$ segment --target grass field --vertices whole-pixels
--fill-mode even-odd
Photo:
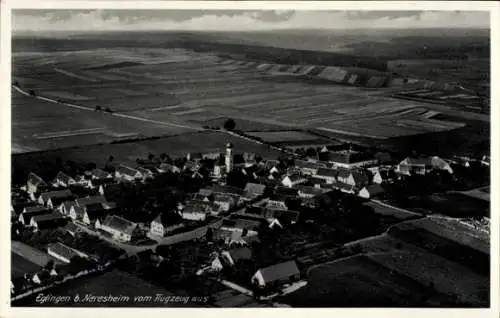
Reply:
[[[313,141],[321,139],[316,136],[298,131],[274,131],[272,132],[254,132],[249,134],[249,135],[260,138],[267,142],[276,143],[288,142],[293,141]]]
[[[364,256],[360,256],[338,261],[312,268],[308,273],[308,285],[294,293],[284,297],[283,301],[295,307],[412,307],[427,306],[431,303],[426,299],[438,299],[445,306],[449,304],[450,299],[403,275],[392,271]]]
[[[13,80],[17,80],[23,88],[36,90],[40,95],[70,100],[78,104],[90,107],[97,105],[108,107],[119,113],[126,113],[138,117],[176,123],[199,123],[203,120],[215,120],[219,117],[234,117],[241,121],[241,129],[260,129],[257,124],[245,126],[249,122],[272,126],[312,128],[347,136],[355,136],[380,139],[453,130],[466,125],[459,119],[467,116],[469,112],[460,110],[456,121],[446,121],[430,118],[429,111],[436,110],[441,113],[457,115],[457,109],[412,101],[394,99],[377,90],[370,90],[350,86],[318,85],[304,81],[278,81],[274,75],[242,63],[225,64],[225,60],[216,58],[209,54],[177,50],[139,47],[133,50],[116,48],[112,49],[83,50],[72,52],[48,52],[37,54],[13,54]],[[148,124],[122,118],[113,118],[101,114],[81,113],[63,106],[41,104],[26,97],[13,94],[13,121],[15,125],[27,125],[13,129],[13,143],[16,149],[45,149],[53,147],[55,143],[69,145],[77,140],[61,140],[51,143],[30,140],[32,134],[46,132],[49,128],[55,131],[69,130],[64,125],[74,125],[75,129],[98,128],[125,133],[135,133],[147,136],[175,134],[185,132],[182,128]],[[94,136],[94,142],[105,142],[114,139],[105,134]],[[84,119],[74,124],[74,118]]]

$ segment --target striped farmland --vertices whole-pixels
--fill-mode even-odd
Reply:
[[[347,74],[347,71],[337,67],[326,67],[319,75],[318,73],[318,77],[330,80],[335,82],[339,82],[339,83],[344,81]]]

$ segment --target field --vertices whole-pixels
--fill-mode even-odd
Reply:
[[[403,306],[416,307],[487,307],[489,300],[489,236],[476,232],[452,219],[432,217],[403,222],[391,228],[390,233],[363,240],[358,243],[363,255],[350,257],[311,267],[307,274],[308,285],[304,288],[284,297],[283,301],[294,306],[380,306],[399,307]]]
[[[364,256],[360,256],[344,260],[338,261],[312,268],[308,273],[308,285],[294,293],[284,297],[282,301],[295,307],[411,307],[428,306],[429,302],[425,299],[438,299],[446,305],[452,302],[447,297],[429,289],[408,277],[392,271]]]
[[[270,132],[254,132],[249,134],[249,135],[260,138],[266,142],[275,143],[298,142],[305,142],[309,141],[313,142],[316,141],[320,141],[321,139],[313,135],[297,131],[274,131]]]
[[[62,100],[93,109],[96,105],[113,109],[113,115],[44,102],[13,92],[13,150],[26,151],[115,140],[117,135],[126,134],[148,136],[177,134],[196,129],[222,117],[230,117],[242,123],[240,129],[261,129],[246,123],[257,123],[263,126],[313,128],[324,132],[346,136],[383,140],[389,138],[455,130],[466,125],[464,121],[471,112],[453,107],[396,99],[384,95],[383,89],[372,89],[328,83],[318,84],[293,76],[284,82],[276,72],[282,72],[283,67],[261,70],[264,63],[253,60],[236,61],[218,57],[213,53],[152,47],[138,41],[133,50],[119,47],[110,48],[112,40],[101,48],[83,49],[72,52],[55,52],[45,48],[36,53],[25,53],[30,49],[14,45],[13,62],[13,79],[25,90],[35,90],[39,95]],[[73,129],[102,129],[102,133],[97,133],[39,140],[32,136],[48,132],[69,131]],[[287,73],[307,68],[306,74],[316,73],[327,78],[341,78],[344,71],[337,69],[324,70],[294,65],[285,67]],[[454,115],[458,118],[453,121],[430,118],[438,113]],[[348,72],[361,72],[362,68],[345,66]],[[30,48],[36,51],[36,42]],[[79,42],[74,39],[71,45]],[[489,121],[486,115],[482,120]]]

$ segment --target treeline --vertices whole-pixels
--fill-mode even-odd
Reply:
[[[306,64],[330,66],[358,67],[384,71],[388,70],[387,62],[376,58],[368,57],[362,57],[337,53],[303,50],[280,48],[227,43],[212,43],[195,40],[185,40],[177,42],[179,46],[198,52],[211,52],[224,54],[228,56],[237,55],[244,58],[265,61],[278,64]]]

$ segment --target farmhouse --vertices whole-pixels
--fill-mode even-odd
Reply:
[[[62,187],[68,187],[76,183],[75,179],[71,177],[65,173],[61,171],[56,175],[56,176],[53,182],[53,185],[57,187],[59,186]]]
[[[338,168],[337,182],[345,184],[354,187],[360,188],[370,183],[371,178],[366,170],[359,169],[355,169],[349,170],[340,168],[339,170]]]
[[[50,211],[46,208],[42,206],[28,206],[30,207],[25,207],[24,209],[19,216],[18,220],[19,220],[22,224],[27,225],[29,224],[32,217],[35,216],[41,215],[50,214]]]
[[[65,217],[58,213],[50,213],[48,214],[38,215],[31,217],[30,221],[30,225],[35,231],[43,229],[46,229],[60,227],[64,226],[67,224],[67,220]]]
[[[82,221],[85,211],[85,206],[82,206],[72,205],[69,212],[69,217],[74,221]]]
[[[378,184],[372,184],[374,185],[369,185],[364,187],[359,191],[358,195],[363,198],[368,199],[382,195],[384,192],[383,188]]]
[[[30,173],[28,177],[27,184],[27,191],[33,201],[35,201],[35,194],[44,191],[48,186],[46,182],[40,177],[34,173]]]
[[[113,177],[112,174],[109,173],[101,169],[95,169],[90,172],[91,179],[95,180],[96,179],[108,179]]]
[[[150,232],[153,236],[157,236],[162,237],[166,235],[176,229],[183,227],[183,224],[179,223],[180,224],[169,224],[163,216],[164,215],[160,214],[151,222],[150,228]]]
[[[44,205],[52,209],[60,205],[62,202],[67,201],[73,199],[73,195],[71,191],[66,189],[65,190],[53,191],[41,193],[41,194],[38,199],[38,202],[40,205]]]
[[[377,164],[379,161],[369,154],[361,152],[350,150],[343,150],[341,151],[331,152],[331,151],[324,153],[319,154],[321,160],[329,162],[335,168],[339,167],[348,169],[373,165]]]
[[[78,226],[71,222],[69,222],[61,229],[63,230],[67,233],[74,237],[76,234],[81,232],[82,231]]]
[[[300,160],[294,160],[295,168],[305,175],[316,175],[318,171],[318,169],[327,167],[325,163]]]
[[[229,211],[236,203],[234,199],[230,195],[216,194],[213,197],[213,203],[219,206],[222,210],[223,211]]]
[[[195,221],[203,221],[207,218],[207,214],[210,214],[209,203],[197,202],[189,202],[182,210],[180,214],[184,220]]]
[[[251,279],[252,284],[260,288],[275,287],[282,284],[291,282],[296,281],[300,279],[300,272],[295,261],[286,261],[288,262],[280,263],[275,265],[260,269],[255,273]]]
[[[394,170],[390,169],[386,169],[384,170],[378,169],[374,174],[372,182],[376,184],[380,184],[387,183],[392,181],[396,178]]]
[[[288,198],[287,196],[274,194],[269,198],[267,202],[266,207],[270,209],[287,210],[288,210],[287,202]]]
[[[32,280],[35,284],[40,285],[48,283],[51,279],[52,278],[50,272],[47,270],[43,270],[39,272],[34,274],[32,278]]]
[[[299,197],[302,198],[308,199],[309,198],[313,198],[325,192],[325,191],[319,188],[314,187],[310,186],[301,186],[298,190]]]
[[[116,179],[122,180],[125,181],[132,181],[139,180],[143,178],[143,174],[137,170],[130,167],[123,165],[121,165],[116,169],[115,174]]]
[[[220,256],[223,260],[223,262],[229,264],[227,265],[234,266],[238,261],[245,260],[251,260],[252,258],[252,250],[247,247],[241,247],[237,248],[234,248],[224,251],[221,252]]]
[[[90,204],[85,206],[84,208],[83,215],[82,219],[83,223],[89,226],[91,225],[95,227],[95,228],[99,228],[103,220],[107,213],[107,211],[103,208],[102,204],[97,203],[95,204]]]
[[[108,215],[102,223],[100,229],[105,232],[109,233],[113,238],[119,241],[128,242],[133,238],[139,235],[137,224],[125,219],[115,215]]]
[[[319,168],[317,172],[314,176],[315,179],[320,179],[325,181],[325,183],[330,185],[336,183],[338,171],[335,169],[323,168]]]
[[[50,244],[49,244],[47,248],[47,250],[48,254],[61,261],[69,264],[74,257],[77,257],[88,258],[88,255],[84,253],[72,248],[65,245],[59,242],[56,243]]]
[[[292,188],[300,184],[306,183],[307,181],[307,179],[306,178],[302,176],[297,174],[292,174],[294,175],[288,175],[283,178],[281,183],[285,186],[291,188]]]
[[[245,187],[244,191],[243,198],[247,200],[251,200],[262,196],[266,190],[266,186],[267,185],[248,182]]]
[[[114,178],[110,177],[111,178],[106,178],[92,179],[87,183],[87,187],[91,189],[99,189],[100,192],[101,187],[105,187],[107,185],[114,184],[115,181]]]
[[[224,219],[220,228],[225,230],[244,233],[242,236],[258,234],[258,230],[262,223],[258,221],[248,220],[240,218],[235,218],[231,219]]]
[[[152,178],[154,175],[153,171],[147,168],[138,166],[136,169],[140,173],[142,174],[143,178]]]
[[[432,157],[422,157],[416,158],[408,157],[399,163],[396,172],[400,174],[407,175],[415,174],[424,175],[428,173],[433,170],[442,170],[447,171],[452,174],[453,171],[449,164],[444,160],[436,156]]]
[[[175,173],[177,174],[181,172],[180,168],[174,165],[166,163],[162,163],[155,169],[160,173],[164,173],[168,172]]]
[[[232,231],[227,229],[219,228],[210,228],[210,231],[207,231],[207,235],[211,235],[211,239],[216,242],[218,241],[222,241],[228,246],[233,246],[237,245],[242,246],[250,244],[258,241],[258,233],[253,231],[244,233],[239,231]]]

